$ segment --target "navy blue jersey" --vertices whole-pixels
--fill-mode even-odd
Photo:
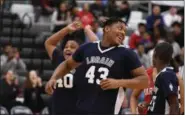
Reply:
[[[150,103],[150,106],[148,108],[148,115],[153,114],[158,115],[156,114],[164,115],[165,113],[165,109],[167,108],[166,101],[168,104],[168,101],[167,100],[169,95],[173,94],[178,95],[178,81],[175,73],[171,67],[166,67],[168,68],[165,68],[160,72],[156,78],[156,80],[154,90],[152,95],[152,99]]]
[[[73,79],[74,75],[76,71],[77,70],[74,70],[64,76],[62,79],[58,79],[57,81],[56,88],[52,96],[52,114],[59,115],[66,114],[75,114],[76,106],[77,96],[75,92],[75,85]],[[52,61],[55,66],[59,65],[64,59],[61,53],[56,49],[55,49],[52,56]]]
[[[115,110],[119,110],[121,106],[119,107],[118,108],[116,102],[121,103],[123,102],[121,101],[117,101],[117,96],[119,96],[118,98],[124,98],[119,95],[123,92],[123,88],[117,89],[103,91],[100,87],[99,84],[102,79],[110,78],[121,79],[128,79],[132,78],[131,71],[141,66],[141,64],[137,56],[132,50],[127,48],[122,45],[116,47],[104,48],[104,51],[101,46],[99,40],[98,42],[83,44],[73,55],[73,59],[77,62],[82,62],[81,67],[83,67],[77,81],[78,97],[77,107],[81,114],[114,114]]]

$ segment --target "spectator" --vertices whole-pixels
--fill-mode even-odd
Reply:
[[[165,29],[164,28],[164,22],[163,18],[160,13],[160,7],[158,6],[154,6],[153,8],[152,15],[148,16],[147,19],[147,29],[151,34],[153,31],[153,29],[158,28],[161,30]]]
[[[175,41],[179,44],[181,48],[184,47],[184,33],[182,32],[184,32],[181,28],[181,24],[178,22],[174,22],[172,25],[172,31],[173,29],[172,33],[173,31]]]
[[[173,48],[173,58],[174,58],[180,55],[181,54],[181,50],[179,44],[176,42],[174,37],[172,33],[169,33],[168,38],[168,42],[171,43],[171,44]]]
[[[57,10],[53,13],[52,18],[52,28],[53,32],[56,32],[70,23],[71,23],[72,19],[71,14],[67,9],[67,4],[65,2],[61,2],[59,8],[57,8]]]
[[[23,61],[20,56],[19,50],[17,48],[13,48],[14,52],[14,55],[16,56],[14,56],[17,61],[17,65],[16,70],[21,70],[26,71],[26,65]]]
[[[4,64],[4,62],[5,64],[8,58],[8,53],[12,48],[12,46],[10,45],[6,45],[4,48],[3,52],[4,52],[0,57],[1,61],[0,59],[0,66],[2,67]]]
[[[93,15],[89,10],[89,4],[88,3],[84,3],[83,8],[83,10],[78,13],[78,17],[79,17],[84,27],[87,25],[92,25],[92,24],[94,20],[94,16]]]
[[[154,28],[153,31],[151,39],[155,46],[157,42],[158,44],[158,41],[163,40],[167,41],[165,40],[167,39],[162,36],[162,31],[158,28]]]
[[[118,15],[120,18],[124,18],[125,22],[127,23],[129,19],[131,10],[130,11],[130,7],[128,1],[123,0],[122,2],[123,3],[119,5],[119,10]]]
[[[52,2],[49,0],[31,0],[31,2],[34,8],[35,18],[35,22],[38,22],[41,15],[51,15],[53,13],[54,9],[52,6]]]
[[[150,67],[150,63],[149,58],[145,52],[144,45],[142,43],[138,43],[137,48],[135,51],[138,56],[140,61],[146,69]]]
[[[132,34],[130,38],[129,45],[132,49],[135,49],[138,43],[143,43],[143,44],[146,50],[147,49],[148,49],[152,47],[152,44],[151,39],[149,35],[146,31],[146,25],[142,23],[139,23],[138,26],[138,30],[137,30]]]
[[[114,0],[108,0],[106,12],[106,16],[111,17],[117,17],[117,8],[116,1]]]
[[[92,12],[96,19],[100,19],[104,18],[105,14],[105,6],[103,5],[103,1],[101,0],[95,0],[95,3],[91,4],[90,9],[91,13]]]
[[[13,48],[14,49],[10,49],[10,51],[8,53],[8,57],[5,63],[2,65],[1,70],[3,73],[7,72],[8,70],[12,70],[16,72],[16,70],[21,70],[26,71],[26,66],[23,61],[19,58],[17,57],[17,53],[15,53],[15,49]]]
[[[177,13],[177,9],[175,7],[171,7],[169,11],[169,13],[168,13],[163,16],[164,18],[165,25],[169,28],[173,23],[177,21],[177,22],[181,23],[182,20],[181,15],[180,17]]]
[[[11,108],[16,105],[21,104],[17,102],[16,103],[16,98],[19,92],[17,80],[16,80],[14,72],[10,70],[8,70],[5,74],[4,78],[0,80],[0,104],[5,107],[10,111]]]
[[[30,108],[34,113],[39,113],[44,107],[44,102],[41,96],[42,93],[44,93],[44,88],[40,77],[38,76],[36,71],[33,70],[28,73],[28,77],[25,83],[24,98],[24,104]]]

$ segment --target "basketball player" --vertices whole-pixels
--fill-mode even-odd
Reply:
[[[153,63],[154,67],[156,67],[158,73],[155,79],[154,90],[152,95],[152,99],[148,108],[148,110],[147,114],[153,114],[157,115],[158,114],[163,115],[165,114],[166,102],[167,101],[169,105],[169,111],[171,115],[176,115],[180,113],[179,111],[178,92],[178,79],[172,67],[168,67],[172,58],[173,50],[172,46],[168,43],[166,42],[164,42],[157,45],[154,51],[153,59]]]
[[[55,66],[57,66],[62,62],[70,57],[76,50],[80,45],[81,43],[79,40],[71,38],[71,39],[64,38],[66,35],[70,33],[78,30],[81,29],[80,22],[73,22],[73,23],[62,29],[47,39],[45,43],[45,47],[47,51],[50,58]],[[74,73],[76,72],[72,71],[71,72],[65,75],[63,79],[61,79],[57,80],[56,88],[52,96],[52,104],[51,113],[55,115],[62,115],[75,114],[77,98],[75,91],[73,76],[76,74]],[[91,31],[90,26],[86,26],[84,29],[84,30],[90,41],[95,41],[96,39],[96,35]],[[65,46],[62,54],[61,50],[56,47],[57,45],[61,40],[63,40]],[[78,71],[78,70],[79,69],[75,70]]]
[[[142,67],[140,62],[136,54],[132,50],[125,47],[125,46],[121,45],[123,40],[125,36],[126,26],[122,20],[114,18],[110,18],[105,22],[103,30],[104,30],[104,33],[102,41],[99,41],[82,45],[73,55],[73,56],[69,58],[62,63],[57,67],[50,80],[47,84],[46,89],[49,92],[53,93],[53,87],[55,84],[57,79],[62,77],[68,73],[73,69],[79,66],[83,67],[79,76],[77,85],[78,91],[78,103],[77,101],[78,114],[118,114],[120,110],[122,103],[123,97],[125,95],[119,95],[123,93],[123,88],[115,87],[117,89],[107,90],[103,90],[100,86],[100,81],[108,79],[108,83],[112,78],[121,79],[118,81],[124,82],[124,86],[123,84],[122,87],[134,88],[138,88],[142,89],[148,86],[147,74],[146,73],[144,67]],[[118,105],[115,103],[119,103]]]
[[[157,74],[157,72],[156,68],[152,67],[148,69],[147,70],[149,81],[149,87],[144,89],[145,99],[144,97],[144,102],[138,104],[138,98],[141,93],[144,90],[141,90],[137,89],[133,90],[131,97],[130,106],[132,114],[144,114],[145,116],[147,113],[147,109],[150,102],[152,98],[152,94],[154,87],[154,83],[155,83],[154,81]],[[179,76],[178,72],[176,72],[177,78],[178,76],[179,90],[180,88],[179,93],[179,95],[178,95],[180,102],[180,113],[183,114],[184,112],[184,87],[182,77]],[[175,68],[172,64],[171,67],[172,65],[175,71]],[[138,113],[137,112],[137,107],[138,109]]]

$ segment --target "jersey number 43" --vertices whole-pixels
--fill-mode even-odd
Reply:
[[[57,82],[57,87],[60,88],[72,88],[73,86],[73,75],[71,74],[66,74],[63,79],[58,79]]]
[[[101,79],[106,79],[109,73],[109,70],[108,69],[104,67],[96,68],[95,66],[91,66],[88,70],[85,76],[87,79],[88,77],[88,83],[93,84],[93,83],[100,84],[100,80],[101,81],[100,79]],[[95,80],[95,73],[96,69],[98,72],[99,74],[100,72],[100,78]]]

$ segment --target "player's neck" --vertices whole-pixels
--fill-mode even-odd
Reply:
[[[111,43],[104,38],[101,42],[100,45],[103,47],[112,47]]]
[[[158,74],[160,72],[166,67],[169,65],[165,64],[160,64],[160,65],[156,67],[157,69]]]

